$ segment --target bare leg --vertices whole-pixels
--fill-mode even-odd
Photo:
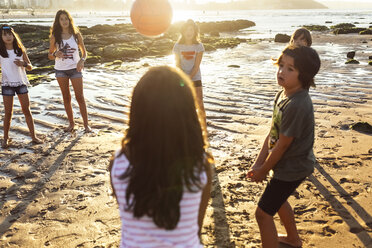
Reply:
[[[2,145],[3,148],[5,148],[8,146],[9,134],[10,127],[13,111],[13,107],[14,97],[12,96],[3,96],[3,100],[4,104],[5,114],[3,122],[4,135]]]
[[[264,248],[277,248],[278,246],[277,230],[276,229],[273,217],[265,212],[259,207],[257,207],[255,214],[258,225],[260,230],[262,246]]]
[[[65,110],[69,121],[69,126],[64,130],[67,132],[71,132],[74,130],[75,122],[74,124],[73,113],[71,103],[71,96],[69,88],[69,78],[57,77],[57,80],[62,93]]]
[[[288,201],[286,201],[281,207],[278,212],[278,214],[286,230],[287,234],[287,236],[279,236],[278,238],[279,242],[282,242],[290,245],[296,247],[300,247],[302,246],[302,242],[298,234],[298,233],[294,217],[294,213]]]
[[[32,140],[34,143],[39,144],[43,143],[43,141],[36,137],[36,135],[34,127],[34,123],[31,111],[30,112],[30,108],[29,97],[27,93],[25,94],[19,94],[18,96],[22,109],[22,111],[25,117],[27,125],[29,129]]]
[[[199,107],[201,111],[201,114],[203,118],[203,120],[206,126],[207,122],[206,124],[206,115],[204,107],[203,99],[203,95],[202,86],[199,87],[195,87],[196,96],[197,100],[196,98]]]
[[[84,96],[83,87],[83,82],[82,78],[73,78],[75,79],[71,79],[72,85],[74,89],[76,99],[79,105],[80,112],[84,123],[84,127],[86,132],[90,132],[91,130],[88,123],[88,118],[87,109]]]

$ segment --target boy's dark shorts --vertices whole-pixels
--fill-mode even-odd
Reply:
[[[194,88],[195,87],[201,87],[202,85],[202,84],[201,80],[196,80],[198,81],[193,81]]]
[[[77,69],[72,69],[68,70],[55,70],[55,74],[56,78],[60,77],[61,78],[68,78],[72,79],[77,78],[81,78],[83,77],[82,72],[78,72]]]
[[[28,93],[28,89],[26,85],[22,85],[20,86],[15,87],[7,86],[3,86],[1,87],[2,91],[2,95],[5,96],[15,96],[15,93],[17,93],[17,95],[23,94],[27,94]]]
[[[295,181],[288,182],[272,178],[265,188],[265,190],[258,203],[258,205],[263,211],[272,216],[276,214],[289,197],[296,189],[302,182],[305,178]]]

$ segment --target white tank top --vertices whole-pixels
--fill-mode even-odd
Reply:
[[[62,40],[62,43],[58,50],[62,51],[63,53],[63,58],[56,58],[55,61],[55,69],[58,70],[66,70],[75,69],[77,66],[78,61],[79,62],[80,58],[78,45],[73,35],[72,34],[70,38],[66,40]]]
[[[5,58],[0,55],[0,59],[1,71],[2,75],[1,84],[2,86],[6,86],[17,87],[23,85],[29,85],[29,81],[28,81],[25,69],[25,67],[20,67],[18,66],[14,63],[15,59],[20,59],[18,60],[23,61],[23,56],[17,56],[14,51],[15,50],[7,50],[8,56],[8,58]]]

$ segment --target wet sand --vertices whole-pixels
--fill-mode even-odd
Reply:
[[[77,103],[72,101],[78,128],[74,134],[67,134],[62,131],[67,122],[58,86],[52,75],[52,80],[30,88],[31,107],[35,120],[36,129],[46,136],[46,142],[40,146],[31,144],[24,118],[16,98],[10,136],[13,140],[9,149],[0,149],[0,247],[118,247],[120,236],[120,219],[115,199],[110,195],[111,191],[107,166],[112,152],[117,149],[126,125],[131,92],[140,75],[149,68],[143,65],[171,64],[174,58],[170,57],[148,58],[136,62],[124,63],[118,67],[96,66],[85,70],[84,86],[90,121],[94,133],[84,134]],[[317,88],[310,92],[314,103],[316,123],[316,137],[314,150],[318,161],[314,174],[302,184],[289,200],[295,211],[297,224],[305,247],[372,247],[372,211],[371,198],[372,135],[349,129],[349,125],[359,122],[372,123],[372,66],[367,65],[368,57],[372,55],[372,36],[314,34],[314,46],[322,58],[322,68],[316,79]],[[214,185],[202,235],[202,240],[206,247],[260,247],[260,237],[254,214],[257,202],[265,186],[247,181],[245,175],[255,158],[270,127],[273,96],[278,89],[274,78],[275,69],[270,58],[278,55],[285,45],[266,41],[251,44],[243,44],[236,48],[204,54],[202,66],[204,94],[211,148],[216,160]],[[345,65],[346,53],[351,50],[357,50],[356,59],[362,63],[358,65]],[[276,222],[279,232],[285,233],[277,217]],[[4,111],[0,104],[1,119]],[[2,137],[2,118],[0,122]]]

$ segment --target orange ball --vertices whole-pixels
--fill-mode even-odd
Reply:
[[[172,9],[170,3],[166,0],[136,0],[133,4],[131,10],[131,20],[133,25],[138,32],[146,36],[156,36],[161,34],[165,32],[169,27],[171,23],[172,19]]]

